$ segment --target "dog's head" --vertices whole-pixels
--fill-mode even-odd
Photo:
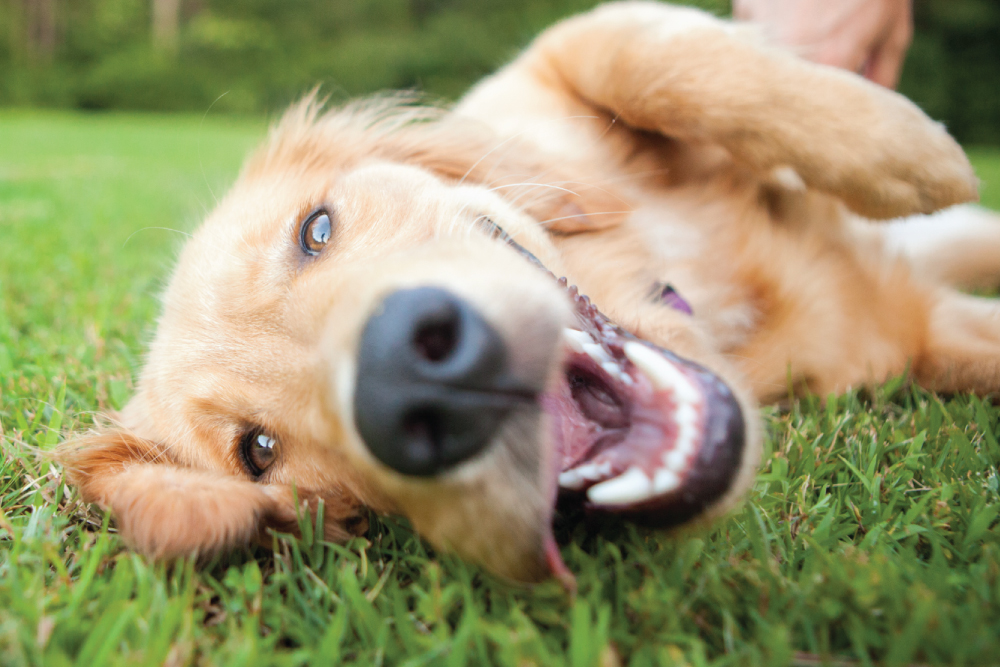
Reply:
[[[320,116],[308,102],[291,111],[221,204],[186,245],[164,299],[163,311],[137,392],[114,426],[81,438],[63,453],[84,496],[114,510],[124,535],[139,549],[158,556],[218,550],[252,539],[265,528],[294,529],[297,503],[322,512],[327,537],[335,540],[365,529],[363,509],[404,514],[426,539],[513,579],[535,581],[561,569],[550,525],[558,496],[597,511],[618,512],[647,523],[674,524],[714,513],[748,485],[754,459],[748,401],[696,361],[697,350],[664,350],[615,325],[568,282],[556,232],[592,234],[597,245],[624,205],[602,188],[539,186],[579,179],[535,158],[497,149],[490,138],[449,118],[416,118],[427,112],[375,103]],[[689,316],[676,313],[676,328],[688,327]]]

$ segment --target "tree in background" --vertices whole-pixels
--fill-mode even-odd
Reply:
[[[173,53],[177,51],[180,29],[180,14],[181,4],[180,0],[152,0],[152,36],[154,47]]]
[[[930,116],[944,121],[952,133],[964,143],[1000,144],[1000,4],[994,0],[915,0],[915,37],[903,73],[899,89],[923,108]]]
[[[7,11],[9,48],[11,54],[19,63],[24,64],[50,61],[54,53],[57,41],[56,8],[56,0],[8,0],[9,7]]]
[[[0,106],[56,106],[98,109],[188,110],[253,113],[276,111],[318,83],[336,99],[391,88],[418,88],[434,98],[454,99],[473,82],[513,57],[539,31],[561,17],[591,8],[598,0],[245,0],[0,0]],[[1000,143],[1000,4],[996,0],[915,0],[916,35],[899,87],[964,142]],[[729,12],[729,0],[689,0],[722,15]]]

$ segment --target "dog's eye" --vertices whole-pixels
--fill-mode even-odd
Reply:
[[[300,244],[303,251],[311,255],[318,255],[331,239],[333,231],[333,223],[330,214],[324,209],[319,209],[307,217],[302,223],[300,233]]]
[[[241,444],[241,451],[242,457],[253,477],[259,477],[272,465],[277,458],[278,441],[265,433],[256,430],[245,435]]]

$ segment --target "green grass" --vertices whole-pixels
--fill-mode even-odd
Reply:
[[[552,582],[531,589],[508,586],[453,558],[430,554],[402,522],[378,522],[368,537],[345,546],[275,538],[276,551],[239,554],[203,567],[154,565],[125,550],[100,513],[80,505],[51,466],[36,459],[31,448],[49,448],[74,428],[85,427],[93,411],[119,407],[128,397],[157,308],[156,295],[183,236],[157,228],[190,229],[236,173],[241,156],[262,134],[263,122],[191,117],[0,115],[0,665],[206,664],[515,665],[789,664],[988,664],[1000,657],[1000,541],[998,481],[1000,410],[973,397],[946,399],[898,385],[828,401],[802,400],[786,411],[765,410],[769,434],[760,480],[747,507],[706,533],[666,536],[618,524],[562,526],[563,556],[579,580],[579,595],[572,601]],[[972,151],[985,184],[985,203],[1000,208],[1000,150]]]

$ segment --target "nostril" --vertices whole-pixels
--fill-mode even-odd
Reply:
[[[421,469],[431,469],[436,463],[443,446],[444,432],[443,420],[441,415],[431,410],[417,410],[406,415],[403,420],[403,431],[405,435],[407,454],[413,467]]]
[[[422,323],[415,331],[412,342],[415,349],[419,356],[428,361],[436,363],[444,361],[455,351],[459,336],[459,318],[456,312],[446,318]]]

